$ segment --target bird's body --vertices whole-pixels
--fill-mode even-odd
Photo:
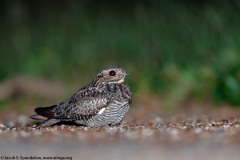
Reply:
[[[84,87],[78,91],[69,99],[64,102],[58,104],[53,106],[47,107],[40,107],[35,109],[35,112],[39,115],[49,118],[40,125],[43,126],[49,126],[62,121],[73,121],[81,125],[92,126],[101,126],[114,125],[119,124],[128,110],[131,99],[131,93],[128,85],[124,83],[124,78],[128,73],[123,69],[119,67],[115,66],[109,66],[100,71],[92,82]]]

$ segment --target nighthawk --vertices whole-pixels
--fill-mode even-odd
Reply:
[[[111,65],[113,66],[108,66],[101,70],[93,80],[91,83],[82,88],[78,91],[69,99],[56,105],[48,107],[41,107],[35,108],[36,115],[32,115],[31,118],[36,119],[40,116],[48,118],[39,125],[41,126],[50,126],[60,122],[72,121],[78,124],[88,126],[111,126],[119,124],[128,110],[129,106],[131,102],[131,93],[130,89],[127,84],[124,83],[125,76],[129,74],[126,70],[120,67]]]

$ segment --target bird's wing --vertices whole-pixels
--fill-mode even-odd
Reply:
[[[79,92],[74,95],[67,101],[58,105],[55,110],[55,118],[68,118],[81,119],[78,117],[84,116],[86,117],[91,116],[96,114],[103,108],[107,107],[108,103],[109,103],[109,99],[105,92],[100,90],[96,91],[91,91],[91,92],[88,90],[82,91],[80,90]]]

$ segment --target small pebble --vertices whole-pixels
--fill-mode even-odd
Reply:
[[[5,123],[5,126],[8,128],[12,128],[16,125],[14,124],[16,123],[9,121]]]
[[[154,131],[152,129],[148,128],[142,130],[142,135],[145,137],[151,137],[153,135]]]
[[[163,123],[163,119],[160,117],[155,117],[153,121],[153,122],[157,124],[162,123]]]
[[[27,124],[27,116],[23,115],[19,115],[21,116],[18,116],[18,121],[21,126],[23,126]]]
[[[5,125],[1,124],[0,125],[0,130],[3,130],[7,127]]]
[[[30,137],[28,136],[31,135],[27,132],[25,131],[20,131],[20,136],[24,138]]]
[[[195,128],[194,131],[194,133],[198,134],[202,132],[202,129],[200,128]]]

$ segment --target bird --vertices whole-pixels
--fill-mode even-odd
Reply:
[[[102,69],[96,76],[92,81],[92,82],[80,89],[75,93],[68,99],[58,104],[47,107],[39,107],[35,108],[36,115],[29,116],[33,119],[39,120],[39,116],[47,119],[39,124],[39,128],[40,127],[52,126],[60,122],[73,122],[79,125],[95,127],[108,126],[112,126],[120,124],[124,116],[128,110],[132,100],[132,94],[128,85],[124,83],[125,77],[130,74],[124,69],[118,66],[111,65]]]

